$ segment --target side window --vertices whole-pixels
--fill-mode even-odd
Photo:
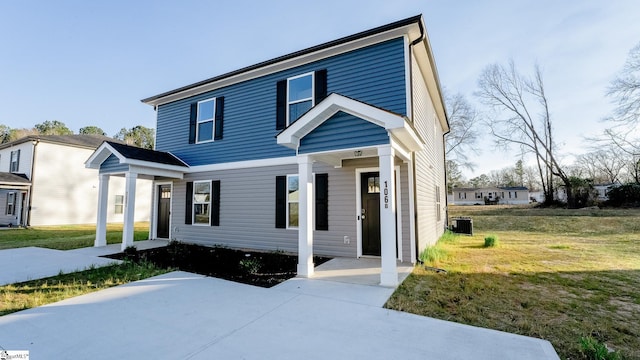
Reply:
[[[189,143],[193,144],[210,142],[216,140],[221,140],[223,137],[223,129],[224,97],[221,96],[200,101],[191,104],[190,115]]]
[[[20,150],[16,150],[11,152],[10,167],[10,172],[14,173],[19,171],[19,166]]]
[[[125,195],[115,195],[115,214],[123,214],[124,196]]]
[[[321,101],[327,96],[327,69],[306,73],[290,77],[277,83],[276,116],[276,129],[280,130],[292,124],[306,112]]]
[[[15,215],[15,199],[16,193],[14,192],[9,192],[8,194],[7,192],[6,211],[6,215]]]

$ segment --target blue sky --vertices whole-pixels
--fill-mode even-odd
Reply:
[[[600,133],[605,126],[600,120],[612,110],[611,101],[604,96],[607,85],[623,65],[629,50],[640,41],[640,4],[637,0],[585,1],[572,0],[492,1],[371,0],[367,1],[181,1],[11,1],[0,1],[0,123],[16,128],[29,127],[47,120],[60,120],[76,132],[84,125],[97,125],[113,136],[120,128],[140,125],[154,127],[155,111],[138,100],[169,90],[265,60],[414,15],[423,13],[442,84],[450,92],[462,92],[472,101],[478,77],[484,67],[493,63],[506,63],[511,57],[523,72],[529,72],[537,61],[542,67],[557,137],[566,156],[586,151],[583,136]],[[468,177],[514,164],[519,159],[512,154],[493,151],[488,134],[482,137],[484,152],[474,159],[478,165],[476,172],[466,172]]]

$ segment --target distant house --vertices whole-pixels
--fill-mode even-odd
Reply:
[[[453,198],[452,204],[459,205],[470,205],[490,203],[507,205],[528,204],[529,202],[529,192],[527,187],[519,186],[514,187],[497,187],[475,188],[453,188]]]
[[[443,145],[443,136],[449,129],[436,69],[422,17],[416,16],[312,47],[144,99],[157,113],[156,149],[152,152],[134,152],[107,142],[98,149],[85,165],[99,170],[103,182],[110,176],[125,176],[131,181],[144,175],[155,180],[151,237],[172,239],[199,244],[295,252],[299,254],[298,275],[313,276],[313,255],[352,257],[370,256],[381,258],[381,285],[397,285],[396,261],[415,262],[421,250],[437,241],[446,226],[446,192]],[[104,245],[105,234],[99,222],[95,246]],[[133,232],[126,224],[122,247],[131,243]],[[99,192],[108,194],[112,189],[104,185]],[[125,213],[134,213],[127,203]]]
[[[28,136],[12,142],[0,145],[0,226],[31,226],[81,224],[95,224],[97,219],[98,171],[84,167],[84,163],[99,145],[108,138],[94,135],[42,135],[40,136]],[[125,196],[123,178],[114,178],[112,182],[113,196],[108,199],[108,222],[123,222],[123,207]],[[140,200],[141,205],[137,212],[136,221],[149,221],[150,213],[148,206],[151,198],[151,181],[141,180],[136,195]]]

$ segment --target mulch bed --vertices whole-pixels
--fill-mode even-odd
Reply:
[[[105,256],[110,258],[138,262],[149,262],[161,268],[172,268],[247,284],[269,288],[296,276],[297,262],[297,256],[279,252],[265,252],[236,250],[223,247],[210,247],[176,242],[172,242],[168,246],[164,247],[138,251],[133,248],[128,249],[121,253]],[[331,259],[324,257],[313,257],[316,266],[321,264]]]

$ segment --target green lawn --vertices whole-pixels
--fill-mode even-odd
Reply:
[[[492,207],[478,206],[460,207],[450,206],[450,216],[472,216],[475,236],[460,236],[439,244],[438,248],[447,254],[438,261],[428,265],[447,269],[447,274],[433,272],[417,266],[413,273],[394,294],[386,306],[395,309],[462,323],[547,339],[552,343],[562,358],[578,359],[585,358],[580,349],[580,338],[590,336],[618,351],[629,359],[640,359],[640,209],[614,210],[577,210]],[[494,248],[483,248],[486,235],[497,235],[500,245]]]
[[[39,306],[126,283],[165,273],[170,270],[161,269],[149,264],[134,264],[130,262],[68,274],[63,274],[53,277],[14,284],[0,286],[0,316],[26,309]],[[70,226],[57,226],[37,227],[26,229],[6,229],[0,230],[0,250],[5,249],[32,246],[63,250],[93,246],[95,237],[95,226],[87,225],[74,225]],[[107,229],[107,243],[120,243],[122,238],[122,225],[109,225]],[[144,240],[148,238],[149,223],[135,223],[134,234],[134,240]]]
[[[33,246],[62,250],[66,250],[84,247],[89,247],[94,245],[95,235],[96,229],[95,225],[69,225],[65,226],[50,226],[34,227],[26,229],[19,228],[3,229],[0,230],[0,250],[13,248]],[[122,224],[111,224],[107,226],[107,244],[122,243]],[[149,226],[148,222],[135,223],[134,232],[134,239],[135,241],[148,239]]]

